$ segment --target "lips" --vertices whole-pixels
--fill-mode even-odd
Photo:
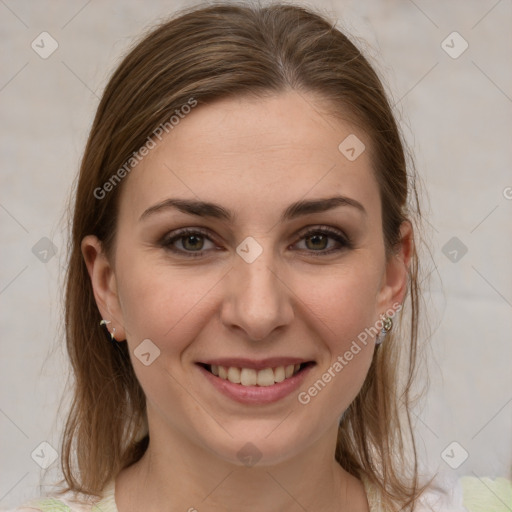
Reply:
[[[294,358],[276,358],[259,361],[244,359],[219,359],[196,363],[200,371],[213,386],[223,394],[236,401],[247,404],[260,405],[267,404],[278,401],[296,391],[303,381],[309,371],[316,363],[302,359]]]

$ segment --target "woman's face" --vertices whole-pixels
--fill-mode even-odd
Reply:
[[[104,319],[110,319],[118,340],[127,339],[135,372],[146,395],[152,440],[170,437],[238,464],[247,463],[246,454],[270,464],[282,461],[327,438],[334,443],[340,417],[359,392],[373,357],[374,337],[362,334],[403,297],[407,271],[402,252],[386,263],[378,185],[372,173],[367,135],[349,124],[321,114],[313,96],[289,92],[262,99],[228,99],[193,109],[126,178],[121,196],[114,260],[112,267],[89,236],[83,245],[100,310]],[[354,136],[367,146],[362,151]]]

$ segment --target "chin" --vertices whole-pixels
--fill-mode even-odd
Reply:
[[[233,436],[224,435],[222,440],[215,442],[205,440],[209,450],[216,456],[230,464],[242,467],[252,467],[275,466],[290,460],[297,456],[309,446],[313,437],[313,432],[308,433],[302,428],[300,433],[292,433],[289,428],[278,427],[275,421],[267,422],[266,428],[262,428],[261,424],[256,428],[241,428],[239,434],[230,432]]]

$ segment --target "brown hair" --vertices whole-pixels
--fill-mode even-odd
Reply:
[[[67,347],[75,376],[74,395],[63,438],[62,465],[68,489],[99,495],[105,484],[121,470],[140,459],[148,445],[148,436],[139,439],[145,420],[145,398],[129,360],[126,343],[116,345],[106,342],[81,249],[81,241],[87,234],[97,235],[110,257],[114,248],[119,197],[121,182],[99,200],[94,191],[101,187],[146,143],[149,136],[192,98],[200,105],[231,96],[272,94],[290,89],[319,96],[332,108],[332,114],[359,124],[369,137],[373,168],[381,193],[384,237],[388,256],[399,240],[401,223],[415,215],[420,218],[419,206],[413,211],[411,204],[418,201],[415,182],[408,178],[404,144],[380,79],[357,47],[325,18],[301,7],[277,4],[259,8],[229,3],[191,9],[153,29],[128,53],[111,78],[100,101],[82,161],[75,198],[65,304]],[[364,386],[341,420],[335,457],[350,474],[369,479],[380,491],[383,505],[411,509],[419,492],[417,460],[410,414],[412,385],[417,356],[419,304],[418,256],[414,249],[410,268],[407,296],[410,305],[407,334],[403,324],[397,326],[375,353]],[[407,354],[405,372],[398,363],[403,353]]]

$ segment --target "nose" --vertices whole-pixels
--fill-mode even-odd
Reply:
[[[249,340],[256,341],[268,339],[274,331],[279,330],[290,324],[294,316],[293,305],[293,293],[286,285],[286,280],[284,274],[278,270],[270,249],[265,251],[254,261],[249,263],[237,255],[233,266],[227,277],[225,293],[221,313],[221,322],[230,329],[241,329]]]

